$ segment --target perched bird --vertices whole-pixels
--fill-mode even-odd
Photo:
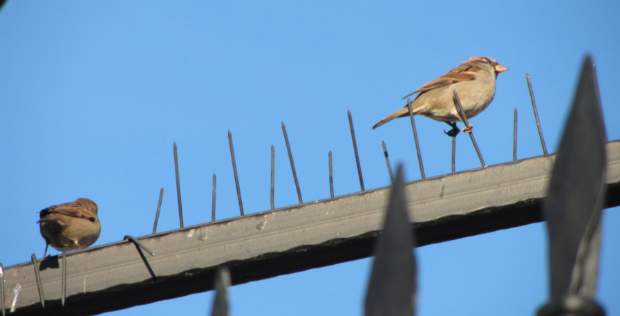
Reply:
[[[60,251],[66,251],[78,249],[84,249],[96,242],[100,234],[101,226],[98,216],[98,208],[95,202],[86,198],[79,198],[73,202],[51,206],[41,211],[39,221],[41,234],[46,242],[46,248],[43,258],[45,258],[49,245]]]
[[[472,118],[486,109],[493,99],[495,92],[495,82],[498,74],[509,69],[499,64],[493,58],[485,57],[472,57],[459,66],[451,70],[438,78],[427,83],[402,99],[404,99],[416,93],[420,93],[411,103],[413,115],[422,115],[438,121],[442,121],[453,127],[450,136],[456,136],[459,130],[454,122],[462,121],[455,107],[453,99],[453,88],[457,92],[467,119]],[[405,117],[410,114],[406,105],[404,108],[385,118],[372,127],[374,129],[396,118]],[[463,130],[471,133],[473,124]]]

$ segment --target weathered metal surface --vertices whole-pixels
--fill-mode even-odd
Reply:
[[[65,308],[60,306],[61,276],[58,257],[49,257],[41,263],[41,276],[46,300],[45,309],[41,307],[32,263],[29,262],[5,268],[5,307],[9,308],[14,298],[14,288],[21,288],[14,315],[84,315],[100,313],[182,296],[212,289],[215,273],[219,265],[226,265],[231,271],[232,284],[239,284],[357,259],[370,256],[374,240],[380,227],[391,189],[386,187],[367,191],[190,227],[138,238],[157,255],[147,258],[158,280],[154,282],[132,242],[122,241],[67,254],[67,300]],[[541,200],[544,196],[555,156],[549,155],[407,183],[405,187],[411,218],[415,219],[416,243],[421,246],[541,221]],[[620,205],[620,141],[607,143],[607,207]]]

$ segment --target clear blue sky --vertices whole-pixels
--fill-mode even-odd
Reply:
[[[36,225],[39,209],[85,196],[98,202],[103,229],[97,245],[118,241],[125,235],[142,236],[151,232],[160,187],[165,189],[159,231],[178,228],[172,144],[178,145],[186,227],[210,221],[212,174],[218,174],[217,219],[239,215],[227,137],[228,129],[233,133],[242,192],[246,214],[269,209],[270,145],[276,149],[276,208],[298,203],[280,124],[286,122],[304,200],[311,201],[329,197],[327,152],[333,150],[335,193],[340,196],[360,190],[346,114],[348,108],[353,114],[366,189],[389,185],[380,141],[386,141],[393,163],[404,162],[408,181],[420,179],[409,121],[401,119],[371,131],[376,122],[404,105],[400,98],[473,56],[491,56],[510,69],[498,77],[496,97],[488,109],[472,120],[483,156],[490,166],[512,160],[512,121],[514,108],[519,110],[519,159],[541,155],[524,74],[531,74],[548,149],[555,152],[573,94],[582,58],[589,51],[597,63],[603,107],[610,141],[620,139],[618,74],[620,70],[620,4],[616,1],[423,2],[419,1],[236,1],[223,4],[206,1],[38,1],[10,0],[0,13],[0,199],[3,211],[0,223],[0,261],[6,266],[28,261],[32,252],[41,257],[45,244]],[[532,315],[547,299],[546,234],[543,223],[417,248],[420,271],[418,315]],[[233,315],[361,315],[371,260],[366,259],[232,287],[231,294]],[[612,316],[620,314],[620,214],[618,209],[606,210],[598,299]],[[427,177],[450,173],[450,139],[443,134],[446,125],[420,116],[416,119]],[[213,293],[203,293],[116,312],[112,314],[205,315],[211,308]],[[457,139],[457,171],[479,167],[479,163],[468,137]]]

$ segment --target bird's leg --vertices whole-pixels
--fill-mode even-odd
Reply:
[[[474,125],[470,124],[465,127],[463,129],[464,132],[469,133],[473,132],[473,126]]]
[[[46,245],[43,258],[41,259],[45,259],[46,258],[46,254],[49,246],[49,242],[48,244],[46,240]]]
[[[62,286],[61,293],[62,291],[61,301],[63,307],[65,305],[66,287],[66,251],[64,246],[62,249],[63,254],[63,258],[62,277]]]
[[[447,132],[444,129],[444,133],[449,136],[452,137],[456,137],[460,131],[455,122],[453,122],[445,121],[445,123],[452,127],[452,130],[451,130]]]

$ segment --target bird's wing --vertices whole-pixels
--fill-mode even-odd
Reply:
[[[42,218],[50,214],[59,214],[77,218],[83,218],[88,220],[92,222],[96,222],[96,216],[89,209],[78,202],[72,202],[70,203],[61,204],[49,207],[45,209],[40,212],[40,217]]]
[[[474,80],[476,71],[480,69],[480,67],[474,64],[468,63],[464,63],[436,79],[429,82],[425,84],[413,92],[402,98],[405,99],[414,94],[421,92],[425,92],[434,89],[446,86],[455,83],[467,81]]]

